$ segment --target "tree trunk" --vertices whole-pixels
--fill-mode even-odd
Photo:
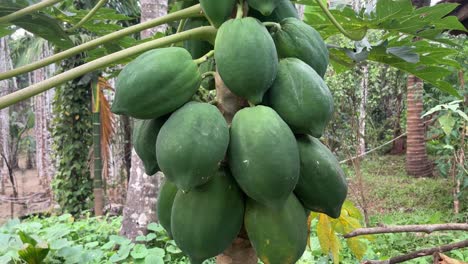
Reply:
[[[254,250],[243,229],[231,246],[218,256],[217,255],[216,264],[256,264],[258,259]],[[235,95],[226,87],[218,74],[215,75],[216,85],[216,99],[218,103],[218,108],[230,125],[236,112],[248,105],[247,101]]]
[[[130,176],[127,193],[127,198],[123,213],[123,218],[122,227],[120,233],[130,239],[135,239],[137,235],[147,234],[146,225],[157,221],[156,206],[157,197],[159,193],[160,184],[162,175],[159,173],[153,176],[146,175],[141,161],[134,150],[132,152]],[[167,0],[141,0],[141,23],[145,21],[166,15],[168,10]],[[163,32],[167,29],[165,24],[154,28],[148,29],[142,32],[141,37],[146,38],[150,37],[158,32]]]
[[[418,78],[412,75],[409,75],[407,84],[408,90],[407,101],[408,99],[407,124],[407,146],[406,169],[408,174],[417,177],[426,177],[432,175],[432,167],[428,159],[425,142],[425,127],[423,119],[421,117],[423,110],[423,82]]]
[[[35,117],[35,129],[36,151],[36,166],[40,183],[45,189],[50,189],[50,185],[53,175],[51,152],[51,135],[49,129],[50,122],[52,119],[51,98],[53,91],[42,93],[33,98]],[[48,67],[34,71],[33,76],[33,82],[37,83],[46,79],[53,75],[55,69]],[[51,55],[50,46],[46,43],[44,43],[38,59],[42,59]]]
[[[407,104],[408,108],[407,115],[407,145],[406,168],[407,174],[417,177],[425,177],[432,176],[432,167],[429,161],[426,151],[425,132],[425,128],[423,120],[421,116],[423,112],[423,84],[422,80],[410,74],[407,81]],[[419,8],[430,4],[430,0],[412,0],[413,6]]]
[[[365,133],[366,131],[366,116],[367,118],[366,110],[368,94],[368,86],[369,82],[368,65],[366,64],[359,69],[362,75],[361,84],[361,98],[359,107],[358,130],[358,143],[359,141],[358,148],[358,155],[363,155],[366,151]]]
[[[10,116],[9,112],[9,108],[5,108],[0,111],[0,134],[1,151],[3,156],[8,159],[10,156],[10,139],[9,118]],[[0,39],[0,72],[5,72],[9,70],[8,64],[9,55],[7,52],[7,45],[8,47],[7,37],[5,37]],[[9,172],[7,164],[8,160],[6,161],[0,157],[2,166],[1,170],[0,185],[0,193],[5,194],[5,184],[9,176]],[[0,96],[3,96],[9,93],[10,89],[9,80],[2,80],[0,83]]]

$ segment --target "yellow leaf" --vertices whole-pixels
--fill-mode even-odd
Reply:
[[[353,253],[358,259],[358,260],[362,260],[366,251],[367,251],[367,244],[363,242],[360,238],[356,237],[354,237],[346,240],[348,246]]]
[[[329,255],[327,254],[331,253],[334,263],[337,264],[339,263],[340,242],[335,232],[332,228],[331,222],[329,217],[324,214],[319,214],[319,221],[317,225],[317,233],[320,245],[323,253]]]
[[[342,211],[345,211],[347,215],[348,215],[359,220],[359,221],[363,221],[364,219],[362,214],[360,211],[351,201],[347,200],[346,200],[343,205],[342,207]]]
[[[328,254],[330,250],[331,246],[331,243],[329,235],[332,231],[330,222],[328,216],[324,215],[325,214],[320,214],[319,216],[319,220],[317,226],[317,234],[318,238],[322,251],[324,254]]]

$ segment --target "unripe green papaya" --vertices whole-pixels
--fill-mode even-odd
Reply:
[[[246,204],[245,217],[245,227],[249,238],[258,256],[264,263],[273,264],[294,264],[302,255],[306,247],[308,234],[307,219],[304,209],[299,201],[294,194],[291,194],[282,208],[278,209],[273,209],[249,199]]]
[[[231,127],[231,139],[228,153],[229,165],[234,177],[243,191],[251,198],[259,202],[272,207],[281,207],[294,189],[298,179],[300,166],[298,150],[294,135],[287,125],[273,109],[265,106],[257,106],[255,107],[245,108],[236,113],[233,119]]]
[[[248,0],[248,3],[250,7],[259,11],[262,15],[266,16],[270,15],[273,11],[279,4],[282,1],[280,0]]]
[[[172,210],[171,225],[173,236],[176,243],[184,253],[188,255],[192,264],[201,264],[204,260],[215,256],[224,251],[232,242],[238,234],[243,224],[244,208],[244,199],[241,191],[227,170],[220,169],[212,179],[206,184],[193,189],[191,192],[185,193],[179,190],[175,198]]]
[[[189,191],[195,187],[206,183],[215,173],[218,167],[219,162],[223,160],[229,144],[229,130],[226,122],[222,115],[216,107],[207,103],[189,102],[172,114],[160,130],[156,144],[156,154],[158,163],[165,176],[177,186],[180,190]]]
[[[347,185],[345,175],[333,153],[317,139],[309,136],[299,136],[297,139],[300,155],[300,160],[301,164],[299,181],[294,191],[299,200],[303,203],[304,207],[313,211],[324,213],[334,218],[338,218],[341,212],[341,208],[347,196]]]
[[[273,40],[265,27],[257,19],[250,17],[239,19],[232,19],[224,23],[218,31],[215,43],[215,59],[218,71],[222,79],[228,88],[235,94],[245,98],[250,102],[256,104],[261,102],[264,94],[273,82],[277,74],[278,60]]]
[[[199,0],[204,13],[207,18],[214,27],[219,28],[224,22],[230,18],[232,12],[236,5],[236,0]]]
[[[135,124],[133,132],[132,141],[135,151],[139,157],[142,161],[147,175],[153,175],[159,171],[159,167],[157,162],[156,155],[155,147],[157,136],[166,119],[165,117],[161,117],[161,118],[149,120],[137,120]]]
[[[171,239],[172,237],[171,226],[171,222],[172,208],[174,200],[178,190],[176,186],[172,183],[166,179],[165,179],[162,185],[160,190],[159,195],[157,202],[157,214],[159,222],[166,231]]]
[[[249,16],[255,17],[256,18],[263,22],[275,22],[280,23],[283,19],[287,18],[292,17],[299,19],[300,18],[296,8],[293,3],[289,0],[280,0],[279,4],[277,6],[269,16],[263,16],[261,13],[254,9],[249,10]]]
[[[325,43],[318,32],[313,28],[300,20],[295,18],[286,18],[280,22],[281,29],[272,33],[273,39],[274,39],[279,58],[295,57],[303,61],[309,65],[322,77],[325,75],[329,61],[329,54]]]
[[[199,87],[201,80],[201,76],[198,70],[198,67],[187,50],[179,47],[170,47],[168,48],[155,49],[144,53],[131,62],[122,70],[117,79],[115,99],[111,109],[113,113],[121,115],[127,115],[139,119],[154,119],[170,113],[178,108],[191,99]]]
[[[289,58],[280,60],[278,73],[274,83],[268,91],[265,97],[265,102],[274,109],[289,126],[294,133],[303,134],[309,134],[315,137],[319,138],[322,134],[326,126],[331,119],[333,114],[334,105],[333,98],[326,84],[320,76],[310,66],[298,59],[294,58]]]
[[[213,49],[213,45],[206,41],[202,40],[187,40],[183,42],[183,47],[191,54],[192,58],[200,58]],[[202,18],[189,18],[186,23],[184,27],[184,30],[188,30],[203,26],[205,26],[209,25],[209,23],[206,19]]]
[[[200,72],[202,76],[206,73],[209,72],[214,72],[216,71],[216,67],[215,62],[213,57],[209,57],[208,60],[200,64],[199,69]],[[213,75],[209,75],[204,78],[203,78],[200,86],[204,89],[208,90],[212,90],[216,89],[215,79]]]

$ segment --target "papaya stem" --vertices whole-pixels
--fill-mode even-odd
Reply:
[[[44,59],[0,74],[0,81],[15,76],[29,72],[70,57],[108,42],[119,39],[127,35],[139,32],[143,30],[184,18],[200,16],[201,12],[201,8],[200,3],[196,5],[152,20],[114,32],[77,46]]]
[[[214,71],[210,71],[203,73],[201,77],[203,79],[208,78],[206,77],[212,76],[214,79],[216,72]]]
[[[187,19],[181,19],[178,26],[176,33],[178,33],[182,32],[184,28],[187,21]],[[177,43],[173,43],[172,45],[171,43],[171,47],[172,47]]]
[[[247,100],[249,107],[254,107],[257,106],[253,103],[249,101],[248,102]]]
[[[90,19],[95,15],[94,14],[108,1],[106,0],[100,0],[90,11],[87,15],[80,20],[77,24],[66,30],[67,32],[71,32],[79,28]]]
[[[236,19],[239,19],[243,17],[243,1],[241,1],[241,3],[237,5],[237,8]]]
[[[279,23],[273,22],[263,22],[263,25],[266,27],[273,27],[277,30],[275,31],[280,31],[282,27],[281,26]]]
[[[53,5],[63,0],[46,0],[30,6],[24,8],[10,14],[0,17],[0,24],[2,24],[10,22],[20,18],[31,13],[38,11],[43,8]]]
[[[366,33],[360,35],[354,34],[353,34],[345,30],[342,26],[331,13],[321,0],[316,0],[316,1],[322,10],[329,19],[342,34],[348,38],[355,41],[359,41],[363,39],[365,37]]]
[[[35,84],[29,86],[25,88],[9,94],[0,98],[0,109],[2,109],[46,91],[61,84],[79,77],[88,73],[118,62],[131,56],[136,55],[149,50],[166,46],[171,44],[190,39],[211,38],[211,39],[215,37],[217,31],[214,27],[206,26],[189,30],[176,34],[146,42],[105,56],[82,65]]]
[[[214,50],[212,50],[210,51],[201,57],[199,58],[194,60],[195,64],[196,62],[198,66],[199,65],[207,60],[214,55]]]

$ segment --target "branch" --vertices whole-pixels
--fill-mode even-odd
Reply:
[[[107,0],[100,0],[90,11],[86,16],[81,19],[78,23],[67,30],[69,32],[71,32],[79,28],[90,19],[91,19],[94,14],[105,4]]]
[[[44,59],[0,74],[0,80],[8,79],[8,78],[29,72],[70,57],[108,42],[116,40],[130,34],[136,33],[146,29],[177,20],[189,17],[199,16],[201,12],[201,8],[199,4],[161,17],[136,25],[126,28],[120,30],[85,43],[54,55]]]
[[[403,255],[391,258],[387,260],[378,261],[372,260],[368,260],[362,263],[363,264],[392,264],[399,263],[413,259],[417,258],[431,255],[437,252],[445,252],[462,248],[468,247],[468,240],[463,240],[465,241],[462,241],[437,247],[424,249],[416,251]]]
[[[31,13],[38,11],[43,8],[53,5],[63,0],[46,0],[19,10],[8,15],[1,17],[0,18],[0,24],[8,23],[9,22],[20,18]]]
[[[377,234],[390,233],[413,232],[418,232],[431,233],[435,231],[453,230],[457,230],[468,231],[468,224],[464,223],[450,223],[448,224],[443,224],[421,225],[416,225],[394,226],[379,227],[369,228],[361,228],[357,229],[350,233],[344,235],[344,238],[350,238],[363,235]]]
[[[0,98],[0,109],[2,109],[41,93],[61,84],[79,77],[85,74],[107,66],[122,60],[128,57],[153,49],[169,45],[173,43],[195,38],[206,39],[211,39],[216,33],[216,29],[211,26],[205,26],[186,31],[180,33],[146,42],[136,46],[116,52],[87,63],[43,81],[29,86],[25,88],[9,94]]]

